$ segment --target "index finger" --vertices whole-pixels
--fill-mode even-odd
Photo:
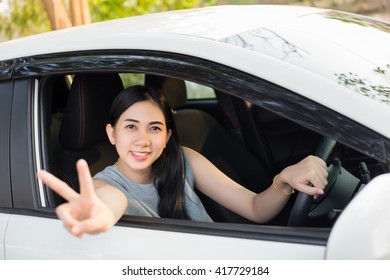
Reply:
[[[79,195],[77,192],[70,187],[63,181],[57,178],[57,177],[50,173],[44,170],[39,170],[37,173],[37,177],[45,184],[59,195],[65,199],[65,200],[70,201],[78,197]]]

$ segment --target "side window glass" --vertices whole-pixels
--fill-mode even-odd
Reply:
[[[126,88],[130,86],[139,84],[140,85],[144,84],[144,79],[145,75],[140,73],[123,73],[119,74],[123,84],[124,88]]]
[[[194,99],[215,99],[216,97],[214,90],[212,88],[195,83],[189,81],[185,81],[187,92],[187,97],[189,100]]]

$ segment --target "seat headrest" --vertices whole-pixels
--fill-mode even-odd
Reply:
[[[105,127],[108,121],[110,107],[114,99],[119,92],[123,90],[123,84],[118,74],[114,73],[97,73],[95,74],[87,74],[75,75],[70,91],[68,100],[60,130],[60,140],[63,147],[67,149],[78,150],[87,148],[98,143],[104,142],[107,138]]]
[[[55,96],[52,101],[52,113],[54,113],[58,112],[62,110],[66,107],[66,103],[69,95],[69,88],[66,82],[66,80],[64,76],[57,76],[59,77],[55,77],[55,79],[53,83],[53,87],[52,91]]]
[[[153,75],[145,75],[145,85],[154,87],[162,90],[163,94],[169,105],[172,110],[176,110],[183,106],[186,102],[187,98],[187,93],[185,83],[185,81],[169,77],[165,77]]]

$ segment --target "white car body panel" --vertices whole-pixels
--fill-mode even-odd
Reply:
[[[386,174],[377,177],[370,182],[345,209],[334,226],[328,241],[328,246],[326,255],[328,259],[383,259],[390,260],[390,206],[389,202],[390,194],[390,174]]]
[[[0,260],[5,259],[5,253],[4,255],[5,249],[5,244],[4,244],[6,229],[7,231],[7,226],[10,215],[8,214],[4,214],[0,213]]]
[[[214,41],[259,27],[272,22],[276,22],[291,17],[302,16],[312,9],[305,7],[294,7],[294,13],[290,7],[279,11],[276,17],[274,6],[265,6],[260,9],[265,12],[259,17],[259,7],[233,6],[218,6],[205,9],[179,10],[142,16],[136,16],[128,18],[103,22],[51,32],[14,40],[5,43],[6,52],[2,52],[0,60],[42,54],[44,49],[50,52],[76,51],[82,49],[106,49],[122,47],[124,43],[129,44],[127,48],[137,47],[141,49],[147,49],[151,46],[156,50],[165,50],[160,44],[168,43],[169,47],[184,49],[174,41],[166,39],[161,41],[154,36],[159,33],[165,36],[176,35],[180,38],[191,37],[199,39],[205,39]],[[155,38],[153,45],[146,45],[141,41],[134,41],[129,38],[130,34]],[[239,21],[231,21],[232,17],[237,18],[238,14]],[[29,45],[28,49],[24,48],[22,42]]]
[[[153,230],[116,226],[108,232],[94,236],[86,235],[81,240],[71,235],[65,230],[61,221],[54,219],[49,219],[18,215],[13,215],[10,220],[5,241],[5,248],[7,259],[134,259],[246,259],[323,259],[325,255],[325,248],[321,246],[287,243],[224,237],[168,231]]]

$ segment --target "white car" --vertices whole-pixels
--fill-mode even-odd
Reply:
[[[0,44],[0,120],[2,131],[0,135],[0,259],[300,259],[390,259],[390,24],[359,15],[336,11],[290,6],[217,6],[152,14],[92,24],[9,41]],[[70,236],[53,210],[63,201],[36,178],[37,169],[48,169],[78,190],[74,162],[80,158],[86,158],[94,174],[118,158],[105,136],[106,113],[114,96],[124,87],[138,83],[152,83],[162,87],[173,110],[181,143],[201,152],[228,175],[258,193],[271,184],[273,176],[286,166],[314,153],[323,157],[329,165],[329,183],[323,196],[315,201],[301,194],[294,195],[279,216],[268,224],[253,224],[205,198],[200,197],[214,222],[208,223],[126,215],[109,232],[80,239]]]

